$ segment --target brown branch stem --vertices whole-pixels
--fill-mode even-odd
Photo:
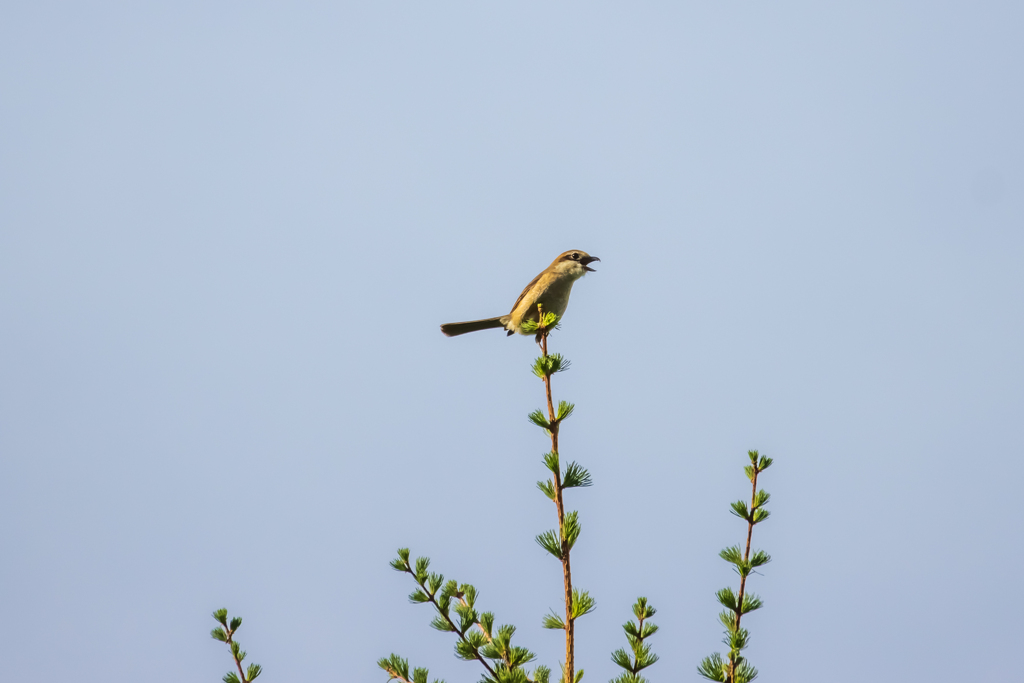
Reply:
[[[232,638],[233,636],[234,630],[228,629],[226,641],[232,654],[232,657],[235,663],[239,673],[241,683],[249,683],[244,673],[241,664],[241,660],[236,655],[234,650],[231,646],[233,642]]]
[[[749,560],[751,545],[752,531],[755,524],[754,517],[756,509],[757,491],[757,479],[760,469],[755,461],[752,465],[752,494],[750,506],[748,510],[748,526],[745,550],[743,558],[744,567]],[[737,610],[735,616],[735,628],[738,632],[740,627],[747,574],[741,572],[741,580],[737,600]],[[730,683],[735,683],[735,672],[736,664],[735,659],[730,651]]]
[[[639,667],[639,658],[637,651],[643,644],[645,637],[643,633],[644,616],[642,613],[638,618],[638,634],[637,639],[639,646],[638,648],[634,649],[634,657],[632,673],[638,674],[641,669]]]
[[[385,670],[393,680],[397,680],[403,683],[413,683],[410,680],[400,675],[397,670],[389,668]]]
[[[456,633],[461,640],[468,643],[468,639],[460,632],[448,614],[441,610],[434,596],[427,587],[425,581],[421,583],[417,579],[417,582],[428,597],[430,603],[434,606],[438,613],[442,615],[451,628],[452,632]],[[491,676],[493,680],[496,677],[493,669],[484,658],[480,655],[478,650],[474,648],[476,658],[485,668]]]
[[[474,625],[477,626],[489,643],[493,643],[493,637],[483,629],[485,628],[483,626],[478,619],[477,621],[474,621]],[[468,606],[468,603],[463,596],[459,598],[460,603],[464,606]]]
[[[553,479],[561,545],[563,572],[564,595],[566,615],[565,621],[566,649],[564,676],[564,683],[574,683],[574,629],[571,567],[569,546],[564,534],[564,523],[565,517],[560,465],[560,460],[553,473]],[[548,412],[548,421],[551,426],[550,432],[552,453],[557,456],[559,452],[558,435],[560,425],[554,409],[551,387],[551,377],[546,373],[543,378]],[[543,356],[548,357],[547,330],[541,327],[540,332],[540,341]],[[538,305],[539,320],[543,325],[543,311]]]

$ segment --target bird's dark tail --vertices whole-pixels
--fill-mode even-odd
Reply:
[[[500,316],[498,317],[473,321],[442,324],[440,328],[443,334],[450,337],[481,330],[495,328],[504,328],[503,318],[507,316]]]

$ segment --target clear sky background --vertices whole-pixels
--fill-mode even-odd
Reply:
[[[652,681],[696,681],[698,660],[721,646],[714,590],[736,582],[717,552],[745,534],[727,503],[750,494],[741,470],[750,447],[777,458],[764,480],[774,515],[754,536],[776,559],[750,582],[766,606],[750,617],[750,658],[766,681],[1009,681],[1019,674],[1024,549],[1020,505],[1024,402],[1024,7],[1018,2],[925,2],[3,3],[0,23],[0,680],[218,681],[231,664],[225,647],[209,639],[210,611],[223,606],[246,619],[238,637],[270,681],[379,681],[376,658],[396,651],[451,682],[478,680],[479,666],[454,659],[451,638],[428,629],[429,608],[407,604],[411,581],[387,567],[398,546],[432,557],[436,569],[481,589],[480,605],[519,627],[518,639],[557,669],[561,634],[540,629],[542,615],[560,603],[560,567],[532,539],[555,524],[553,506],[535,489],[547,440],[525,417],[542,403],[542,385],[529,372],[534,343],[493,331],[447,340],[439,323],[505,314],[524,284],[564,249],[580,248],[603,259],[577,286],[554,348],[574,362],[554,388],[578,407],[562,433],[563,456],[590,467],[596,486],[568,494],[584,525],[573,561],[575,580],[598,599],[598,612],[578,622],[578,662],[591,683],[609,680],[631,601],[645,594],[659,610]]]

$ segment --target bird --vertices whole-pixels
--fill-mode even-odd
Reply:
[[[522,328],[525,320],[537,322],[539,303],[545,311],[561,317],[566,309],[573,284],[588,272],[597,272],[588,265],[601,260],[580,250],[569,250],[561,254],[526,286],[507,315],[478,320],[441,324],[440,329],[444,335],[451,337],[486,329],[505,328],[508,337],[516,333],[527,335],[536,331]]]

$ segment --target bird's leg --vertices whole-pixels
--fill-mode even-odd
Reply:
[[[538,303],[537,305],[538,315],[537,321],[539,326],[535,336],[535,341],[541,348],[544,355],[547,356],[546,347],[546,338],[548,330],[544,326],[544,313],[542,304]]]

